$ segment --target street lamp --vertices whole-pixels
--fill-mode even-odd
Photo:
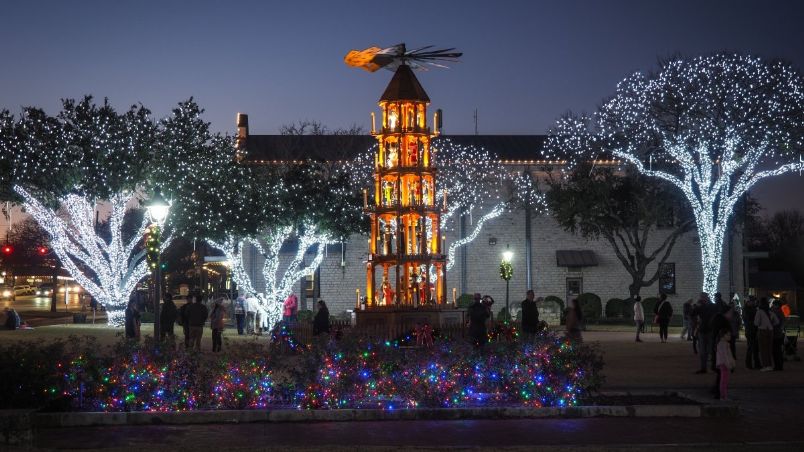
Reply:
[[[500,265],[500,277],[506,281],[506,294],[505,301],[506,313],[509,319],[512,317],[510,312],[509,301],[509,283],[513,273],[513,269],[511,263],[513,256],[513,252],[508,249],[502,253],[502,261]]]
[[[161,244],[160,239],[160,230],[169,212],[170,205],[162,196],[159,190],[157,189],[151,199],[145,204],[152,223],[147,233],[146,240],[146,253],[148,262],[153,272],[154,290],[154,337],[157,342],[161,340],[160,321],[161,297],[161,277],[160,248]]]

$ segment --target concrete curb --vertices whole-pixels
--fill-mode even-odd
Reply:
[[[740,414],[737,405],[631,405],[627,406],[586,406],[555,408],[496,407],[488,408],[447,408],[404,410],[356,409],[324,410],[308,410],[286,409],[265,410],[197,411],[162,413],[141,412],[119,413],[87,412],[55,413],[34,413],[31,420],[34,428],[54,428],[113,425],[168,425],[230,423],[277,422],[336,422],[402,420],[431,420],[552,418],[633,417],[735,417]]]

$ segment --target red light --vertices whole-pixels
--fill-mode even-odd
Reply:
[[[47,254],[48,250],[47,247],[43,246],[42,246],[40,247],[39,247],[38,251],[40,255],[44,255]]]
[[[7,255],[9,255],[13,253],[13,247],[10,245],[5,245],[3,248],[3,253]]]

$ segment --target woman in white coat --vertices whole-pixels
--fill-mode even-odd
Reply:
[[[636,337],[635,342],[643,342],[640,338],[640,334],[645,320],[644,311],[641,301],[641,297],[637,295],[634,298],[634,303],[633,307],[634,315],[634,319],[636,326]]]

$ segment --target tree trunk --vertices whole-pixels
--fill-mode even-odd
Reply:
[[[54,313],[57,312],[57,305],[58,283],[58,276],[60,272],[61,267],[61,263],[59,259],[55,257],[54,270],[52,276],[52,283],[53,287],[51,295],[51,304],[50,311]]]
[[[702,291],[710,296],[710,300],[714,300],[714,295],[718,290],[718,283],[722,260],[722,253],[724,245],[724,228],[719,225],[709,228],[704,225],[699,221],[698,228],[701,253],[701,261],[703,277]]]

